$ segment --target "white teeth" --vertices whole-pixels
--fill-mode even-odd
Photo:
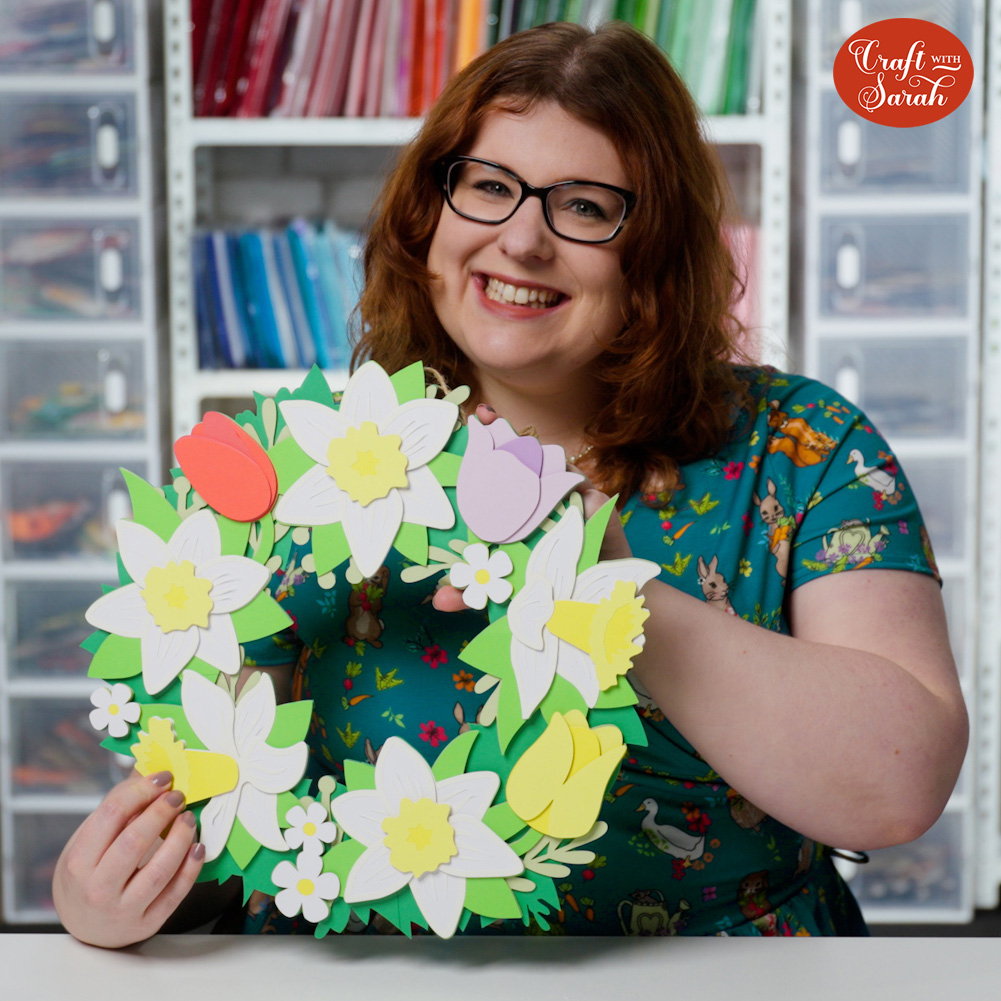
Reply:
[[[494,301],[527,305],[537,309],[545,308],[556,303],[560,299],[560,294],[554,291],[509,284],[494,278],[488,278],[485,287],[485,293],[487,297]]]

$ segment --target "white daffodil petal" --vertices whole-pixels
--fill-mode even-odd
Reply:
[[[554,528],[546,534],[532,551],[526,570],[526,577],[538,575],[549,581],[552,587],[554,597],[558,600],[570,598],[576,579],[576,568],[583,544],[583,518],[577,507],[570,507]]]
[[[115,526],[120,556],[127,572],[134,582],[143,587],[149,571],[155,567],[165,567],[171,558],[167,544],[151,529],[146,526],[127,519],[120,519]]]
[[[338,825],[352,838],[367,846],[380,844],[386,835],[382,825],[388,814],[381,795],[373,790],[358,790],[342,794],[331,801],[331,812]]]
[[[202,563],[219,558],[221,554],[221,538],[218,523],[210,510],[202,509],[181,522],[168,543],[168,549],[173,560],[178,563],[188,559],[198,568]]]
[[[465,880],[447,875],[441,867],[435,871],[422,874],[411,882],[411,890],[418,907],[433,931],[440,937],[446,939],[452,937],[456,931],[464,904],[465,894]]]
[[[375,361],[369,361],[362,365],[350,378],[342,396],[340,412],[350,426],[358,427],[365,421],[373,421],[382,430],[382,424],[399,406],[398,398],[389,376]]]
[[[595,603],[610,596],[617,581],[630,581],[635,583],[638,589],[657,576],[660,570],[658,564],[645,560],[633,558],[603,562],[587,569],[578,578],[571,598],[576,601]]]
[[[181,699],[186,719],[203,745],[210,750],[236,758],[238,754],[234,739],[235,704],[228,692],[195,671],[186,671],[181,678]]]
[[[279,499],[274,511],[274,518],[283,524],[306,526],[333,524],[342,521],[343,505],[348,498],[326,471],[326,466],[317,465],[312,467],[291,485],[286,493]]]
[[[527,719],[539,704],[551,687],[556,671],[556,646],[551,636],[540,652],[513,639],[511,645],[511,659],[519,694],[523,720]]]
[[[537,651],[541,651],[544,644],[544,627],[551,618],[555,609],[551,583],[541,576],[532,576],[526,580],[525,584],[511,602],[508,608],[507,618],[515,642],[527,645]]]
[[[356,502],[345,498],[342,522],[351,553],[363,578],[374,576],[383,564],[403,520],[404,505],[399,492],[393,488],[386,497],[374,500],[364,507]]]
[[[418,399],[403,404],[383,423],[380,429],[383,434],[395,434],[401,437],[401,451],[408,457],[408,472],[425,465],[441,452],[451,436],[458,414],[458,408],[455,404],[441,400]]]
[[[198,627],[198,639],[197,656],[205,662],[229,675],[237,674],[241,667],[241,661],[238,642],[234,625],[228,615],[213,615],[209,616],[209,626],[204,629]]]
[[[200,839],[206,848],[205,861],[211,861],[221,854],[230,835],[237,812],[240,790],[238,788],[229,792],[212,797],[203,808],[200,815]]]
[[[249,834],[265,847],[278,851],[287,849],[278,823],[277,810],[277,795],[264,792],[249,783],[242,784],[237,811],[237,816]]]
[[[241,750],[240,760],[241,772],[258,790],[271,795],[282,793],[292,788],[303,777],[308,759],[308,748],[305,742],[301,741],[289,747],[279,748],[263,743],[255,743],[248,747],[242,747],[238,744]]]
[[[209,595],[212,601],[214,614],[224,614],[231,613],[247,605],[267,584],[270,578],[270,571],[260,563],[242,556],[224,556],[199,566],[199,576],[212,582],[212,587]]]
[[[449,821],[453,829],[457,854],[439,868],[449,876],[466,878],[517,875],[523,871],[524,866],[522,861],[506,842],[479,820],[466,816],[450,816]]]
[[[413,470],[407,469],[408,487],[398,490],[403,502],[403,519],[409,523],[440,529],[447,529],[453,527],[455,523],[454,511],[441,485],[430,469],[425,466]]]
[[[274,686],[271,676],[263,672],[257,683],[251,688],[245,688],[236,701],[234,729],[234,738],[237,746],[244,754],[249,746],[265,741],[274,725],[277,710]]]
[[[370,847],[359,857],[350,870],[343,893],[344,900],[349,903],[381,899],[398,891],[409,883],[413,874],[402,872],[390,864],[390,850],[380,843]]]
[[[139,586],[133,583],[124,586],[105,594],[90,605],[85,612],[85,618],[88,623],[96,628],[128,638],[138,638],[143,636],[152,619],[141,594]]]
[[[278,404],[278,408],[287,424],[291,435],[300,448],[314,461],[325,467],[328,462],[328,451],[331,440],[345,436],[350,425],[342,413],[318,402],[303,400],[288,400]]]
[[[451,808],[451,814],[469,816],[481,819],[497,794],[501,778],[495,773],[481,771],[461,774],[437,782],[438,802],[447,802]]]
[[[594,662],[587,654],[563,640],[553,637],[558,654],[557,674],[562,677],[578,690],[590,709],[595,706],[600,693],[600,689]]]
[[[423,798],[436,802],[437,798],[435,781],[429,765],[420,753],[401,738],[391,737],[383,745],[375,766],[376,789],[382,797],[390,816],[396,814],[401,799],[406,798],[416,802]]]
[[[193,626],[186,630],[165,633],[151,620],[141,640],[141,655],[144,685],[149,695],[155,695],[170,684],[190,661],[197,649],[199,640],[198,628]]]

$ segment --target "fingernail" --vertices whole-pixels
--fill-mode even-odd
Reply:
[[[185,800],[183,793],[178,790],[173,790],[165,795],[165,800],[168,805],[174,808],[179,808],[184,804]]]
[[[199,860],[203,859],[205,855],[205,845],[201,843],[195,843],[191,849],[191,854],[194,859]]]
[[[196,820],[194,815],[191,811],[187,811],[181,814],[179,819],[189,826],[194,828],[196,824]]]
[[[492,413],[496,413],[496,411],[493,407],[488,404],[483,403],[478,406],[481,406],[488,411]]]
[[[172,781],[173,777],[171,771],[162,771],[148,776],[150,782],[155,786],[164,786],[169,785]]]

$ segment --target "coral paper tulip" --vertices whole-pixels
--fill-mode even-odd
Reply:
[[[261,518],[271,510],[278,493],[277,475],[265,450],[233,420],[221,413],[208,412],[201,423],[197,424],[190,435],[181,437],[175,444],[175,454],[183,472],[199,495],[217,512],[237,522],[252,522]]]

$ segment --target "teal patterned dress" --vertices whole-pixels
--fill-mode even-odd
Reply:
[[[741,369],[752,393],[753,409],[719,454],[681,467],[682,487],[668,494],[630,496],[620,514],[633,554],[661,564],[660,579],[719,610],[777,632],[789,632],[783,608],[790,590],[818,577],[866,568],[907,570],[937,576],[930,543],[909,483],[886,442],[861,412],[816,381],[767,369]],[[598,853],[592,864],[557,882],[560,906],[545,922],[508,920],[468,932],[482,934],[655,935],[866,935],[857,905],[833,866],[829,848],[812,842],[762,812],[702,759],[646,694],[637,705],[650,744],[631,748],[607,793],[602,816],[610,828],[592,847]],[[465,643],[486,625],[485,612],[439,613],[430,604],[436,579],[404,584],[399,575],[406,562],[394,552],[376,577],[351,585],[339,567],[331,589],[300,568],[309,544],[304,544],[272,583],[273,594],[294,619],[293,631],[248,645],[248,661],[263,665],[298,661],[297,691],[315,705],[309,739],[313,772],[341,776],[344,759],[373,760],[387,737],[400,735],[433,761],[443,746],[475,722],[490,693],[477,690],[478,673],[457,658]],[[312,930],[301,918],[288,920],[265,899],[253,898],[246,922],[247,932],[288,932]]]

